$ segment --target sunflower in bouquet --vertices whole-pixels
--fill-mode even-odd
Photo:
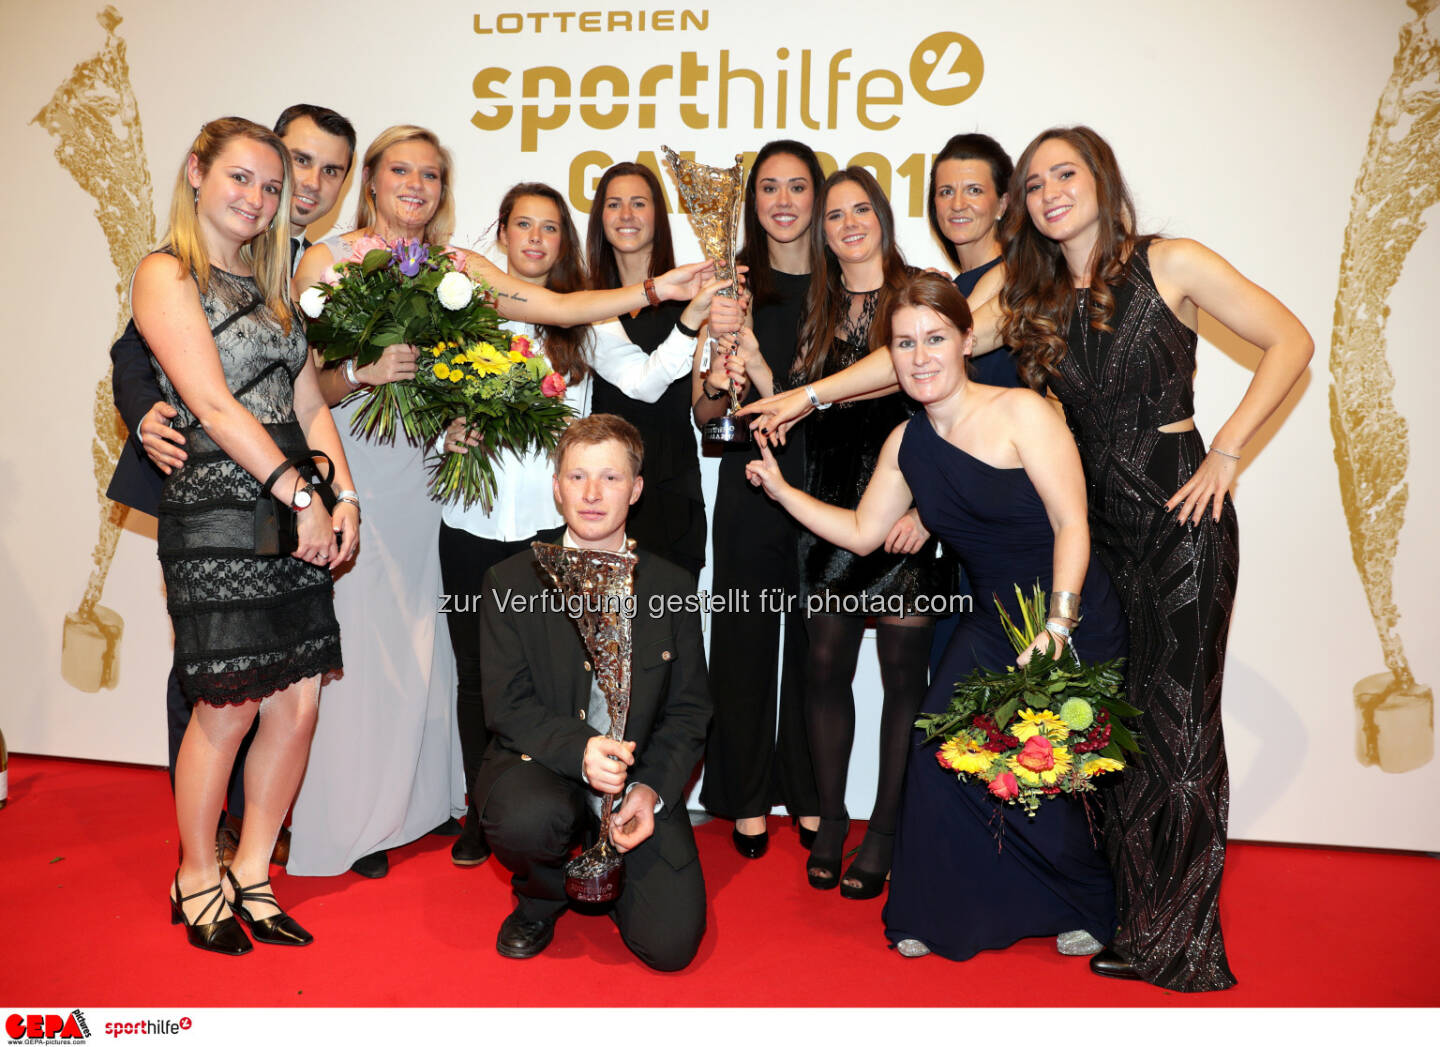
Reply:
[[[506,448],[518,454],[530,450],[552,451],[573,413],[564,399],[566,386],[562,376],[553,371],[527,338],[496,330],[483,340],[443,342],[421,353],[415,381],[420,393],[417,412],[426,431],[442,431],[454,418],[465,417],[467,432],[481,442],[467,453],[443,452],[434,469],[430,489],[431,496],[439,500],[492,505],[496,487],[492,460],[495,449]]]
[[[463,256],[417,241],[401,240],[391,243],[372,235],[356,240],[349,258],[327,269],[317,284],[302,293],[299,306],[308,318],[307,337],[328,363],[352,361],[356,368],[374,363],[390,345],[410,344],[423,351],[443,343],[504,338],[487,286],[473,282],[464,271]],[[398,427],[412,440],[428,441],[436,435],[434,415],[421,409],[418,380],[404,380],[363,388],[353,394],[360,403],[352,419],[353,433],[392,442]]]
[[[954,697],[945,712],[921,716],[915,725],[926,733],[926,741],[941,740],[935,756],[941,767],[962,779],[980,782],[999,800],[1021,806],[1033,818],[1044,799],[1063,794],[1083,794],[1095,790],[1093,778],[1125,769],[1125,754],[1141,751],[1121,717],[1138,717],[1141,711],[1123,701],[1123,658],[1098,663],[1082,662],[1068,645],[1058,656],[1048,650],[1035,651],[1025,666],[1011,665],[999,670],[979,668],[955,684]],[[1046,595],[1037,585],[1028,599],[1017,586],[1015,592],[1021,611],[1021,624],[1015,623],[997,597],[996,602],[1006,634],[1017,653],[1029,649],[1044,626]]]

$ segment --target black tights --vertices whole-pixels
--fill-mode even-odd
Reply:
[[[821,615],[808,618],[809,652],[805,694],[806,717],[821,817],[828,819],[846,818],[845,791],[855,726],[855,711],[852,684],[866,620],[861,617]],[[914,722],[927,690],[928,660],[934,622],[930,617],[879,618],[876,642],[884,694],[879,737],[880,754],[876,798],[870,821],[870,830],[891,835],[896,825],[901,790]],[[856,863],[865,868],[888,863],[888,858],[871,863],[864,844]]]

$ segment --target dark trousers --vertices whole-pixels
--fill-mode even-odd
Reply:
[[[192,715],[192,705],[184,695],[179,684],[178,675],[172,668],[167,681],[166,707],[168,746],[168,768],[173,793],[175,770],[178,752]],[[238,747],[229,782],[226,808],[229,814],[236,819],[244,819],[244,771],[246,757],[259,725],[258,716]]]
[[[590,791],[576,781],[561,777],[535,761],[521,760],[497,779],[485,800],[481,823],[495,857],[510,871],[519,909],[530,919],[555,919],[569,905],[564,890],[564,867],[575,844],[595,839],[598,824],[587,802]],[[613,905],[612,916],[627,947],[647,965],[657,970],[676,971],[688,966],[698,950],[706,925],[704,882],[698,856],[677,870],[663,856],[654,836],[625,854],[625,886]],[[688,823],[661,825],[670,816],[687,819],[683,808],[658,814],[656,832],[690,832]]]
[[[439,551],[443,585],[451,609],[446,618],[457,666],[457,723],[467,792],[472,792],[476,774],[490,738],[485,722],[481,686],[480,610],[484,576],[496,564],[528,548],[534,537],[512,542],[485,539],[442,523],[439,534]],[[480,820],[472,794],[469,803],[465,831],[469,835],[479,829]]]
[[[712,612],[708,668],[714,714],[706,749],[701,804],[716,816],[735,819],[767,815],[774,804],[783,804],[792,815],[815,815],[820,812],[804,710],[804,676],[808,642],[802,613],[790,608],[799,589],[796,529],[790,518],[744,484],[744,477],[726,460],[717,497],[712,591],[726,605]],[[785,625],[782,657],[781,629],[782,613]]]

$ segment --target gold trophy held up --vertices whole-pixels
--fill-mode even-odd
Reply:
[[[632,650],[632,621],[625,608],[633,604],[635,557],[632,542],[628,551],[621,553],[571,548],[538,542],[531,543],[538,562],[564,598],[564,603],[589,653],[609,721],[606,737],[623,741],[630,701]],[[625,868],[622,855],[609,840],[614,798],[602,795],[599,840],[567,864],[565,890],[570,899],[583,902],[608,902],[618,897],[623,887]]]
[[[739,294],[735,268],[735,247],[744,183],[743,157],[737,154],[734,166],[728,169],[713,168],[679,156],[667,146],[661,146],[665,160],[675,180],[680,197],[689,213],[693,228],[705,257],[715,262],[717,279],[729,279],[733,284],[718,293],[733,298]],[[739,391],[732,380],[729,384],[730,407],[726,414],[708,422],[701,428],[704,445],[715,447],[746,445],[750,442],[749,426],[734,417],[739,407]],[[717,343],[711,331],[710,356],[713,368]]]

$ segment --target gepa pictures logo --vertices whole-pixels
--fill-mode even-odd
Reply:
[[[683,50],[675,62],[654,65],[636,75],[610,64],[575,71],[555,65],[533,66],[516,72],[503,67],[485,67],[475,75],[471,89],[480,106],[472,113],[472,123],[483,131],[503,131],[518,119],[521,152],[537,151],[541,134],[559,130],[576,118],[591,130],[655,129],[658,109],[675,113],[686,127],[697,130],[735,126],[768,131],[836,129],[853,111],[855,122],[870,131],[884,131],[899,125],[908,83],[890,67],[856,70],[853,50],[845,47],[826,56],[805,48],[796,53],[780,46],[772,63],[763,63],[724,48],[705,60],[697,50]],[[976,42],[957,31],[940,31],[927,36],[914,49],[906,66],[909,90],[930,104],[947,107],[963,103],[978,90],[984,75],[984,58]]]
[[[85,1042],[90,1034],[82,1012],[78,1008],[67,1015],[51,1013],[46,1014],[32,1013],[27,1014],[13,1013],[8,1015],[5,1025],[6,1033],[12,1043],[52,1042]]]

